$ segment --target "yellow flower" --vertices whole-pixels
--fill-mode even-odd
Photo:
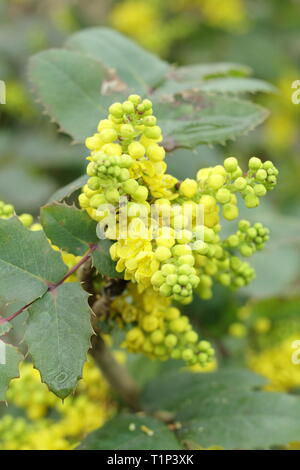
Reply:
[[[146,239],[138,238],[135,239],[130,238],[126,239],[121,239],[111,246],[110,252],[112,259],[117,260],[116,270],[119,272],[123,272],[125,270],[124,278],[127,280],[131,280],[140,284],[142,288],[147,287],[150,283],[151,276],[159,269],[159,264],[154,255],[152,248],[152,242]]]
[[[295,351],[292,346],[294,341],[295,340],[299,339],[299,335],[287,338],[280,344],[278,344],[259,353],[250,352],[248,356],[248,362],[251,369],[267,378],[269,382],[265,387],[266,390],[273,391],[287,391],[300,386],[300,365],[293,363],[292,356]]]

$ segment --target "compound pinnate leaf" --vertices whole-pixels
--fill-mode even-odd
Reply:
[[[49,283],[56,283],[66,274],[67,269],[63,262],[60,254],[52,249],[45,235],[42,231],[34,232],[29,230],[23,226],[16,216],[6,220],[0,219],[0,285],[1,315],[5,317],[6,312],[2,311],[6,304],[10,313],[15,310],[41,296],[45,293],[48,287]]]
[[[19,364],[23,359],[22,354],[14,347],[8,344],[6,344],[0,340],[0,401],[5,400],[5,394],[9,384],[10,380],[19,376]]]
[[[72,49],[88,55],[91,57],[100,61],[107,66],[116,70],[118,77],[131,89],[136,93],[142,93],[157,85],[164,77],[170,65],[143,49],[125,36],[115,31],[108,28],[91,28],[86,30],[76,33],[67,41],[66,46]]]
[[[78,380],[81,376],[83,367],[90,344],[90,339],[92,334],[91,319],[91,312],[88,302],[88,294],[83,291],[79,283],[65,283],[53,291],[48,292],[30,307],[27,327],[24,340],[28,343],[29,352],[34,362],[36,368],[40,371],[42,379],[48,386],[50,390],[62,399],[69,395],[74,389]]]
[[[177,374],[176,391],[174,391],[174,376],[165,376],[155,380],[149,386],[144,397],[145,402],[151,402],[151,390],[153,398],[152,407],[173,411],[175,415],[174,419],[182,424],[177,433],[179,439],[191,448],[204,447],[215,445],[228,449],[268,449],[274,446],[285,445],[289,442],[298,440],[300,433],[300,405],[298,397],[280,393],[259,391],[258,389],[262,384],[261,379],[249,373],[242,373],[228,369],[224,369],[219,372],[204,374]],[[170,396],[170,401],[165,399]]]
[[[166,425],[154,418],[128,414],[124,414],[116,417],[108,423],[102,428],[93,432],[85,438],[78,449],[83,450],[165,450],[177,450],[182,449],[174,433],[169,430]]]
[[[166,146],[193,148],[200,144],[224,143],[227,139],[232,139],[241,134],[245,134],[252,130],[264,120],[269,113],[262,107],[247,101],[221,96],[211,96],[203,94],[197,96],[197,101],[190,103],[183,99],[179,99],[174,103],[164,103],[156,104],[158,120],[162,128]]]
[[[107,106],[113,101],[114,96],[101,96],[101,84],[105,79],[107,72],[104,66],[91,58],[72,51],[53,49],[39,53],[31,58],[29,68],[31,78],[35,86],[38,97],[42,102],[47,112],[60,126],[63,131],[68,133],[77,141],[84,141],[86,137],[94,133],[99,120],[104,117]]]
[[[53,204],[45,206],[41,209],[41,222],[45,232],[54,245],[70,253],[77,255],[83,255],[89,248],[90,244],[99,242],[96,231],[97,223],[89,217],[86,212],[75,207],[62,204]]]

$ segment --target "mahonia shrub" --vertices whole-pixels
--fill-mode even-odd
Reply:
[[[269,85],[247,77],[248,69],[236,64],[212,64],[172,68],[169,64],[144,51],[126,38],[106,28],[78,32],[70,38],[66,49],[45,51],[33,57],[30,63],[30,74],[39,97],[51,115],[66,133],[85,145],[88,151],[86,174],[55,193],[36,219],[28,213],[16,215],[13,205],[0,201],[0,398],[23,414],[22,418],[0,417],[0,432],[4,437],[2,448],[62,449],[79,448],[116,449],[116,442],[128,442],[128,448],[149,448],[149,439],[153,449],[212,448],[258,448],[296,441],[300,410],[293,397],[280,397],[258,389],[263,387],[262,379],[251,372],[228,367],[215,372],[223,347],[188,311],[199,298],[203,304],[214,298],[217,286],[232,292],[247,286],[256,276],[248,258],[264,249],[271,233],[262,221],[245,220],[245,211],[252,212],[277,183],[278,171],[271,161],[251,156],[246,164],[230,154],[219,164],[200,168],[186,179],[174,174],[167,168],[176,150],[184,148],[187,154],[201,144],[218,144],[251,130],[265,118],[266,110],[248,101],[219,93],[235,85],[237,92],[267,90]],[[235,423],[236,407],[241,406],[241,417],[248,420],[246,410],[255,409],[255,420],[243,430]],[[270,426],[270,416],[282,423],[282,415],[294,416],[294,426]],[[229,328],[233,336],[242,336],[246,326],[236,321]],[[225,432],[214,424],[226,407]],[[127,353],[121,360],[112,351],[120,348]],[[260,371],[253,357],[249,361],[253,369]],[[213,87],[210,95],[203,90],[204,84]],[[112,415],[116,415],[101,431],[101,427]],[[104,377],[115,391],[108,390]],[[43,384],[35,388],[40,378]]]
[[[269,230],[260,223],[252,225],[247,220],[239,220],[237,232],[221,240],[220,208],[223,217],[230,221],[238,218],[237,194],[241,195],[247,207],[252,208],[257,206],[264,195],[276,185],[278,171],[270,161],[263,162],[255,157],[250,158],[248,171],[244,174],[235,157],[228,157],[223,164],[199,170],[195,179],[180,181],[167,173],[166,152],[159,143],[163,140],[162,132],[153,113],[152,102],[137,95],[131,95],[123,102],[110,105],[108,118],[100,121],[96,133],[86,139],[86,145],[91,152],[87,169],[88,180],[79,197],[80,206],[102,227],[106,237],[115,240],[110,249],[111,258],[117,262],[116,269],[129,282],[124,295],[113,302],[112,307],[115,318],[134,326],[127,332],[124,344],[129,351],[143,352],[151,357],[182,359],[190,365],[198,363],[204,365],[214,357],[213,349],[207,341],[199,340],[187,317],[180,314],[180,310],[171,306],[172,301],[184,304],[192,302],[194,290],[203,298],[211,298],[213,281],[236,289],[250,283],[256,274],[248,263],[240,259],[237,254],[247,257],[262,249],[269,238]],[[200,223],[197,217],[199,206],[204,211]],[[126,224],[122,219],[125,212]],[[111,218],[115,224],[110,224]]]

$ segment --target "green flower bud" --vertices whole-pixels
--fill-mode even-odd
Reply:
[[[155,116],[147,116],[143,119],[143,123],[146,127],[147,126],[151,127],[156,125],[157,120]]]
[[[120,134],[122,138],[127,139],[131,139],[134,137],[135,133],[135,131],[132,125],[130,124],[122,124],[120,128]]]
[[[244,199],[246,207],[251,208],[257,207],[258,206],[260,202],[258,197],[253,194],[247,194]]]
[[[238,226],[241,231],[245,231],[249,229],[250,227],[250,222],[246,220],[243,219],[239,221],[239,225]]]
[[[234,172],[237,168],[238,167],[238,163],[237,159],[233,157],[228,157],[230,158],[225,159],[224,163],[224,167],[226,171],[230,173]]]
[[[262,169],[261,169],[256,172],[256,179],[259,181],[265,181],[267,177],[267,174],[266,170]]]
[[[176,273],[176,267],[173,265],[169,263],[165,264],[164,264],[161,269],[162,273],[166,276],[170,274],[172,274]]]
[[[175,347],[178,341],[176,336],[173,334],[169,334],[165,337],[165,341],[164,342],[167,347],[171,349]]]
[[[157,271],[152,275],[151,280],[152,285],[156,287],[159,287],[164,283],[165,279],[161,271]]]
[[[240,251],[241,255],[245,257],[249,257],[253,254],[253,250],[252,249],[249,245],[245,243],[240,246]]]
[[[107,202],[105,197],[104,196],[104,195],[97,194],[93,196],[92,196],[89,202],[90,206],[96,209],[103,204],[105,204]]]
[[[225,179],[223,175],[217,174],[213,174],[208,177],[207,183],[210,188],[214,190],[217,190],[222,187],[225,181]]]
[[[229,190],[225,188],[222,188],[217,191],[216,196],[217,201],[222,204],[228,203],[230,200],[231,194]]]
[[[163,342],[164,340],[164,335],[162,331],[161,330],[157,330],[152,332],[150,338],[152,343],[155,344],[159,344]]]
[[[144,134],[147,138],[155,140],[159,139],[161,136],[161,130],[159,126],[154,126],[150,127],[147,127],[144,132]]]
[[[179,264],[183,265],[186,264],[190,266],[193,266],[195,262],[195,260],[193,256],[191,255],[182,255],[184,256],[180,256],[178,260]]]
[[[162,296],[168,297],[172,294],[172,290],[171,286],[170,286],[166,283],[165,283],[160,286],[159,291]]]
[[[128,99],[131,102],[135,105],[138,105],[142,101],[140,96],[135,94],[133,94],[129,96]]]
[[[126,193],[132,195],[139,187],[139,185],[137,181],[133,179],[130,179],[126,181],[122,184],[122,187],[125,192]]]
[[[239,191],[241,191],[246,188],[247,184],[246,178],[240,177],[236,179],[234,183],[234,188],[238,190]]]
[[[169,286],[174,286],[177,282],[177,275],[175,274],[171,274],[167,275],[166,281]]]
[[[135,201],[140,202],[144,202],[147,200],[148,196],[148,189],[144,186],[139,186],[136,191],[132,194],[132,198],[133,197]]]
[[[134,106],[133,102],[129,101],[124,101],[122,105],[123,111],[125,114],[133,114],[134,112]]]
[[[149,111],[148,110],[152,109],[152,102],[148,99],[144,99],[143,102],[142,102],[145,109],[145,110]]]
[[[111,188],[105,192],[105,196],[108,202],[113,204],[118,203],[120,198],[120,194],[117,189],[113,188]]]
[[[182,353],[182,359],[186,362],[187,362],[191,361],[194,357],[194,351],[193,353],[192,349],[185,349]]]
[[[230,235],[227,240],[228,245],[232,248],[234,248],[238,246],[239,244],[239,237],[237,235],[233,234],[234,235]]]
[[[92,190],[97,190],[99,189],[101,184],[101,180],[98,177],[94,176],[90,178],[89,177],[88,183],[87,181],[88,187]]]
[[[109,108],[109,113],[113,116],[117,118],[119,118],[123,116],[123,109],[122,104],[117,102],[117,103],[112,104]]]
[[[198,340],[198,334],[194,331],[190,331],[185,334],[185,341],[188,343],[193,343],[193,344],[197,342]]]
[[[110,143],[116,140],[118,136],[116,131],[113,129],[103,129],[100,134],[100,136],[101,140],[105,143]]]
[[[223,217],[228,220],[233,220],[237,218],[239,213],[238,208],[237,206],[229,203],[224,205],[222,211]]]
[[[262,164],[262,162],[259,158],[253,157],[249,159],[249,169],[255,171],[261,168]]]
[[[30,227],[33,223],[33,218],[31,214],[24,213],[19,216],[19,219],[24,226],[26,227]]]

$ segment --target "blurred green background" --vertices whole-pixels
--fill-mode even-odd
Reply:
[[[258,272],[257,280],[237,296],[220,288],[211,301],[196,300],[186,308],[201,331],[212,339],[218,348],[220,361],[245,362],[270,380],[269,389],[297,392],[300,387],[300,368],[291,363],[291,341],[300,337],[299,256],[300,234],[300,142],[298,137],[300,126],[300,106],[292,103],[292,82],[300,78],[300,1],[296,0],[129,0],[76,1],[66,0],[0,0],[0,78],[7,84],[7,104],[0,107],[0,198],[15,205],[17,212],[27,211],[37,215],[40,205],[44,204],[55,190],[84,173],[86,151],[81,145],[70,145],[70,138],[57,131],[57,127],[43,114],[41,106],[35,102],[26,68],[28,59],[32,54],[50,47],[60,47],[70,33],[86,27],[103,25],[112,27],[129,36],[144,47],[172,63],[180,65],[207,62],[239,62],[252,68],[255,77],[269,81],[277,87],[278,93],[257,95],[253,99],[267,107],[272,112],[265,123],[253,132],[223,146],[208,147],[200,145],[194,152],[178,150],[178,157],[169,162],[169,171],[183,178],[190,176],[202,165],[215,165],[229,155],[234,155],[245,161],[253,155],[273,161],[280,171],[279,184],[268,201],[263,203],[253,217],[271,228],[272,238],[268,251],[255,257],[254,264]],[[62,438],[59,430],[57,439],[46,434],[43,440],[36,439],[21,445],[30,447],[65,448],[71,444]],[[2,431],[3,447],[18,446],[18,435],[24,433],[21,423],[17,435],[4,434],[10,423],[5,425],[0,421],[0,450]],[[31,420],[46,418],[50,406],[56,406],[55,414],[61,412],[59,405],[51,403],[26,413]],[[78,417],[77,429],[72,423],[72,444],[81,433],[94,427],[93,419],[82,428]],[[21,404],[15,403],[12,414],[17,406],[26,409],[27,403],[25,399]],[[91,395],[97,409],[99,397]],[[45,391],[40,392],[40,401],[45,400]],[[33,428],[32,433],[41,432],[41,428]],[[101,411],[106,418],[111,412],[109,407],[109,412]],[[131,361],[133,372],[138,366]],[[29,381],[31,372],[25,371]]]

